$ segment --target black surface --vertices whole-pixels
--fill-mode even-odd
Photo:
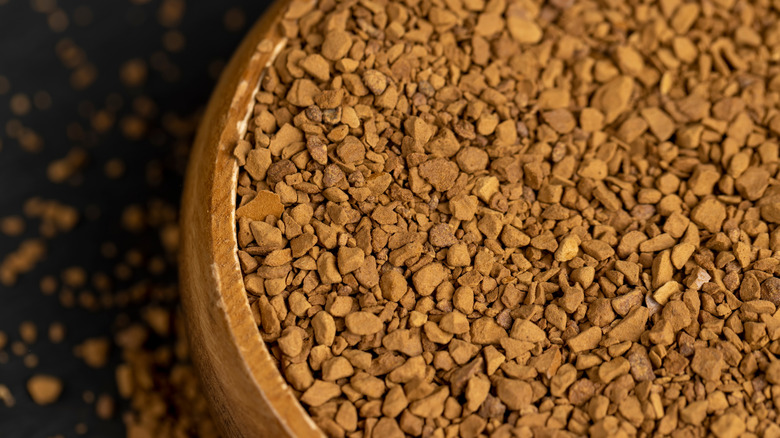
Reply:
[[[32,5],[54,3],[50,1],[0,0],[0,76],[8,79],[11,89],[0,97],[0,216],[21,215],[24,201],[33,196],[57,200],[77,208],[82,216],[76,229],[47,241],[47,257],[12,287],[0,286],[0,330],[8,334],[11,342],[19,339],[18,328],[21,321],[33,321],[38,329],[38,341],[29,348],[40,360],[36,369],[25,368],[21,358],[9,352],[9,363],[0,364],[0,383],[9,386],[17,404],[11,409],[0,404],[0,437],[103,436],[125,436],[120,410],[110,421],[97,419],[93,405],[82,400],[84,391],[115,394],[114,367],[120,360],[120,352],[113,349],[109,366],[95,370],[73,355],[73,347],[88,338],[112,335],[117,314],[125,313],[132,319],[138,318],[136,309],[110,309],[97,312],[60,306],[58,295],[43,295],[38,284],[43,275],[58,275],[69,266],[83,266],[90,272],[111,272],[117,262],[101,256],[100,247],[103,242],[115,242],[120,250],[141,246],[151,255],[161,252],[155,230],[134,234],[122,229],[119,222],[124,207],[132,203],[146,205],[155,198],[178,205],[189,135],[176,133],[164,118],[177,117],[191,122],[207,100],[215,81],[214,67],[228,59],[249,25],[260,15],[268,1],[239,0],[187,2],[180,24],[168,28],[157,17],[163,1],[91,0],[60,0],[59,6],[71,20],[66,30],[57,33],[48,26],[46,13],[35,12]],[[115,114],[117,120],[132,112],[132,100],[145,95],[157,103],[158,115],[150,121],[148,134],[138,140],[128,140],[116,124],[106,133],[93,132],[88,108],[103,109],[108,103],[122,102]],[[75,90],[70,83],[71,70],[63,65],[54,49],[62,39],[71,39],[97,68],[98,78],[84,90]],[[47,373],[62,377],[66,387],[59,402],[44,408],[33,403],[24,387],[28,378],[37,373]],[[74,146],[81,146],[88,152],[88,165],[72,180],[57,185],[46,178],[47,165],[53,160],[62,158]],[[141,58],[151,65],[153,59],[165,58],[175,67],[158,70],[150,66],[146,83],[140,87],[128,87],[119,80],[120,66],[130,58]],[[17,116],[9,108],[10,97],[20,92],[30,96],[41,90],[51,95],[52,107]],[[39,153],[26,152],[5,130],[12,119],[37,132],[45,142]],[[27,238],[38,235],[37,222],[28,220],[24,236],[10,237],[0,234],[0,260]],[[161,38],[173,28],[185,36],[185,47],[179,52],[165,51]],[[106,161],[119,157],[127,166],[123,177],[114,181],[103,176]],[[62,321],[68,329],[65,343],[53,345],[46,336],[50,322]],[[228,9],[243,11],[246,25],[227,31],[224,21]],[[148,184],[146,174],[151,162],[162,163],[164,179],[158,184]],[[68,139],[67,126],[75,122],[87,133],[83,140]],[[92,21],[85,25],[76,24],[76,9],[92,11]],[[117,291],[150,275],[140,268],[126,284],[114,284]],[[174,266],[154,282],[175,283]],[[78,435],[75,428],[80,422],[87,425],[87,434]],[[98,210],[97,218],[85,213]]]

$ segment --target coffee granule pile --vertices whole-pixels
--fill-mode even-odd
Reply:
[[[245,139],[238,143],[237,238],[245,286],[261,335],[295,395],[326,434],[333,437],[624,436],[780,436],[780,278],[780,186],[777,182],[780,85],[780,3],[727,0],[646,2],[550,0],[300,1],[293,1],[281,24],[287,42],[264,73]],[[271,52],[272,44],[265,40],[257,50]]]

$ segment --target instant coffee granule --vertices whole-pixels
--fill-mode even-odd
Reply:
[[[280,26],[287,40],[262,77],[246,137],[236,145],[238,259],[259,331],[292,391],[327,435],[335,437],[620,436],[780,436],[780,312],[780,228],[780,185],[777,181],[780,83],[780,30],[777,3],[728,0],[637,2],[495,0],[299,1],[291,4]],[[265,40],[257,50],[271,53],[273,46]]]

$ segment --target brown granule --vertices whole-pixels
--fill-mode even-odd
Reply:
[[[51,238],[61,233],[67,232],[73,229],[77,224],[79,220],[79,214],[77,209],[54,200],[46,200],[36,197],[27,200],[23,207],[25,216],[31,219],[40,219],[39,233],[46,238]]]
[[[4,95],[8,93],[10,89],[10,82],[7,77],[0,75],[0,95]]]
[[[104,167],[104,172],[107,177],[111,179],[118,179],[124,174],[125,170],[125,164],[121,160],[117,159],[112,159],[107,161]],[[133,127],[129,129],[134,129]],[[135,136],[135,134],[132,135]]]
[[[39,360],[38,356],[32,353],[28,353],[30,354],[26,354],[23,358],[23,363],[27,368],[32,369],[36,368],[39,364]]]
[[[7,255],[0,263],[0,283],[6,286],[9,286],[15,283],[19,275],[32,269],[45,255],[45,245],[43,241],[39,239],[29,239],[22,242],[19,246],[17,250]]]
[[[10,100],[10,109],[14,115],[21,116],[26,115],[31,109],[32,105],[31,101],[27,95],[21,93],[17,93],[12,96]]]
[[[110,346],[109,340],[106,338],[91,338],[93,339],[88,339],[75,347],[74,352],[75,356],[81,358],[89,366],[93,368],[102,368],[107,363]]]
[[[86,165],[88,157],[86,151],[80,148],[74,148],[69,151],[67,155],[60,160],[56,160],[49,164],[47,171],[47,175],[50,181],[57,183],[61,183],[71,178],[75,175]]]
[[[125,62],[124,62],[120,69],[120,79],[127,87],[134,87],[142,85],[146,80],[148,72],[148,68],[145,61],[141,59],[131,59]]]
[[[15,356],[22,356],[26,354],[29,350],[28,346],[23,343],[24,342],[18,341],[16,341],[11,344],[11,350]]]
[[[100,419],[109,419],[114,416],[116,405],[114,398],[107,394],[103,394],[98,397],[95,406],[96,413]]]
[[[59,397],[63,388],[63,383],[59,378],[49,375],[38,374],[28,380],[27,385],[27,389],[30,396],[34,402],[40,405],[47,405],[55,402]]]
[[[230,32],[236,32],[241,30],[245,26],[246,18],[244,12],[238,7],[234,7],[227,10],[223,19],[224,25],[226,30]]]
[[[64,32],[68,28],[69,24],[69,20],[67,15],[64,10],[59,9],[49,14],[47,18],[47,22],[51,30],[55,32]]]
[[[25,321],[20,324],[19,329],[19,333],[21,340],[27,344],[34,344],[37,339],[37,327],[33,322],[29,321]]]
[[[0,384],[0,401],[2,401],[6,408],[10,408],[14,406],[16,402],[15,399],[10,391],[7,386]]]
[[[8,236],[13,237],[21,235],[25,230],[26,225],[23,219],[19,216],[8,216],[0,219],[0,232]]]
[[[47,110],[51,108],[52,104],[52,99],[49,93],[45,91],[41,90],[36,92],[33,96],[33,103],[37,110]]]
[[[66,334],[66,330],[65,325],[59,322],[54,322],[49,326],[48,335],[49,341],[56,344],[62,342],[65,338]]]
[[[780,256],[780,186],[777,182],[780,115],[775,114],[778,70],[774,61],[776,7],[755,3],[677,1],[646,4],[555,1],[331,2],[293,2],[283,24],[288,43],[264,73],[246,137],[238,144],[237,235],[245,284],[261,333],[293,391],[327,436],[543,436],[561,434],[601,436],[772,436],[779,434],[780,344]]]

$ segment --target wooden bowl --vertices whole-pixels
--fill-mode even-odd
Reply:
[[[279,24],[290,0],[278,0],[255,25],[241,44],[223,73],[211,99],[196,137],[186,176],[182,206],[180,269],[180,282],[192,357],[200,375],[204,391],[224,437],[320,437],[324,436],[290,390],[261,338],[249,305],[237,256],[235,208],[238,166],[232,154],[234,146],[245,133],[263,69],[286,42]],[[269,47],[265,39],[273,43],[274,51],[259,51],[258,46]]]

